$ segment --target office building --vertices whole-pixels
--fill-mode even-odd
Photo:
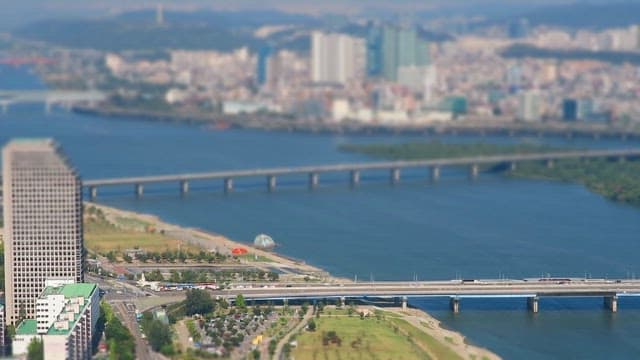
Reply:
[[[382,56],[381,73],[384,78],[391,81],[396,81],[398,78],[398,70],[402,67],[409,67],[413,66],[422,67],[429,64],[429,51],[427,42],[423,41],[419,36],[416,28],[402,28],[390,26],[386,26],[382,28],[381,41]]]
[[[259,50],[257,59],[256,80],[258,85],[263,85],[266,83],[267,79],[268,64],[269,60],[273,55],[273,51],[271,47],[264,47]]]
[[[344,84],[362,77],[364,73],[365,61],[365,45],[364,40],[340,34],[313,32],[311,38],[311,78],[314,83],[323,83]]]
[[[366,73],[368,77],[377,77],[382,75],[383,52],[382,37],[382,28],[369,22],[368,27],[366,57]]]
[[[578,104],[577,100],[573,99],[564,99],[562,105],[562,117],[563,121],[576,121],[578,118]]]
[[[64,279],[76,282],[83,282],[82,188],[78,174],[71,166],[59,147],[53,140],[18,140],[10,142],[3,150],[3,182],[5,269],[6,320],[8,324],[15,324],[21,319],[34,319],[36,315],[36,301],[45,286],[45,279]]]
[[[96,331],[96,324],[99,317],[99,292],[96,284],[82,283],[66,283],[62,281],[50,281],[36,300],[37,308],[35,319],[23,320],[16,329],[16,335],[13,342],[13,355],[22,355],[27,353],[29,344],[34,338],[41,340],[44,346],[44,360],[83,359],[90,359],[92,354],[92,341]]]
[[[539,121],[541,118],[541,112],[540,110],[541,102],[539,93],[535,91],[528,91],[520,94],[519,99],[518,120],[527,121]]]

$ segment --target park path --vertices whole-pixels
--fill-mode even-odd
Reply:
[[[282,360],[282,352],[284,345],[288,343],[292,335],[295,334],[301,330],[313,316],[313,309],[311,306],[307,311],[302,320],[281,339],[276,348],[273,359],[278,360]]]

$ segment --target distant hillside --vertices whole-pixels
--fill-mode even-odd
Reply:
[[[14,32],[16,36],[50,43],[55,45],[74,48],[89,48],[114,51],[125,50],[159,50],[171,48],[192,49],[209,49],[226,51],[245,46],[256,49],[264,45],[265,41],[277,43],[277,39],[272,40],[256,39],[253,35],[253,31],[261,26],[286,24],[314,26],[318,24],[318,19],[304,15],[295,15],[271,11],[227,12],[204,11],[200,12],[165,12],[164,16],[165,22],[161,27],[155,23],[155,11],[141,11],[126,13],[115,17],[89,20],[81,19],[53,20],[44,20],[29,25]]]
[[[631,64],[640,65],[640,53],[629,52],[609,51],[570,50],[564,50],[540,48],[534,46],[522,44],[517,44],[508,47],[501,52],[502,56],[508,58],[523,58],[527,57],[538,58],[544,58],[566,60],[594,60],[607,62],[617,64],[629,63]]]
[[[640,24],[640,3],[636,2],[618,2],[620,3],[602,4],[577,3],[568,5],[549,6],[523,13],[515,18],[525,18],[529,20],[530,24],[534,26],[541,25],[546,25],[559,26],[574,29],[586,28],[595,30],[614,27],[624,27],[636,24]],[[507,22],[508,19],[503,18],[501,22]]]

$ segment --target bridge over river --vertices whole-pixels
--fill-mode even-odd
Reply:
[[[605,308],[617,313],[619,297],[640,296],[640,280],[621,279],[615,280],[563,278],[542,278],[544,279],[520,280],[462,280],[406,282],[371,282],[316,285],[290,285],[280,284],[275,286],[247,287],[216,291],[217,295],[224,296],[231,300],[241,293],[247,300],[268,301],[310,300],[334,299],[343,302],[349,299],[382,298],[397,299],[405,308],[408,298],[445,297],[450,299],[451,310],[456,313],[460,311],[460,300],[467,298],[484,298],[488,299],[505,298],[521,298],[526,299],[529,310],[538,313],[538,300],[542,297],[603,297]]]
[[[234,178],[259,177],[266,177],[267,189],[274,192],[277,184],[277,177],[288,175],[308,175],[309,188],[316,188],[320,181],[320,174],[345,172],[350,174],[350,186],[357,186],[360,182],[361,173],[365,171],[380,170],[388,170],[390,174],[390,181],[394,184],[399,182],[401,178],[401,170],[411,168],[423,168],[430,169],[430,180],[435,182],[439,179],[442,167],[452,166],[469,166],[469,177],[475,178],[479,175],[480,165],[507,164],[513,171],[519,162],[532,161],[544,161],[548,167],[554,167],[556,161],[566,159],[581,159],[586,160],[600,158],[622,161],[640,156],[640,149],[617,149],[615,150],[590,150],[485,156],[406,161],[369,162],[361,163],[255,169],[166,175],[118,178],[87,180],[83,182],[83,186],[89,189],[89,194],[92,199],[98,195],[98,188],[109,186],[134,185],[134,195],[139,197],[143,196],[145,184],[177,182],[181,194],[186,194],[189,190],[189,181],[196,181],[222,179],[224,183],[224,192],[231,192],[233,188],[233,182]]]
[[[53,105],[61,105],[69,109],[75,104],[93,104],[106,100],[106,94],[100,91],[94,90],[81,91],[47,90],[0,90],[0,107],[3,114],[7,113],[11,105],[22,103],[44,103],[45,107],[45,112],[49,113]]]

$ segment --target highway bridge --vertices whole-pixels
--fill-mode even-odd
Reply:
[[[69,110],[74,104],[93,104],[106,100],[106,94],[97,90],[77,91],[69,91],[57,90],[53,91],[45,90],[0,90],[0,107],[3,114],[8,113],[10,106],[14,104],[25,103],[44,103],[45,107],[45,112],[49,113],[53,105],[61,105]]]
[[[456,313],[460,311],[461,300],[467,298],[519,298],[526,299],[529,310],[536,313],[539,309],[538,302],[540,297],[603,297],[605,308],[617,313],[619,297],[640,296],[640,280],[620,279],[615,280],[564,278],[544,278],[527,280],[466,280],[403,282],[375,282],[305,285],[285,285],[285,284],[235,288],[217,291],[217,295],[225,297],[232,301],[238,294],[242,294],[246,300],[265,301],[313,300],[333,299],[343,302],[350,299],[370,299],[383,298],[399,300],[405,308],[409,298],[445,297],[449,298],[452,311]]]
[[[361,171],[386,170],[390,171],[390,181],[394,184],[399,182],[401,178],[401,169],[420,168],[430,169],[430,180],[435,182],[439,179],[442,167],[452,166],[469,166],[469,177],[475,178],[479,175],[480,165],[507,164],[513,171],[519,162],[532,161],[544,161],[548,167],[554,167],[557,160],[570,159],[580,159],[584,160],[602,158],[622,161],[640,156],[640,149],[618,149],[616,150],[590,150],[485,156],[407,161],[392,161],[293,167],[287,167],[195,173],[133,177],[87,180],[83,182],[83,186],[89,190],[90,199],[96,198],[100,187],[110,186],[133,185],[135,195],[139,197],[143,196],[145,185],[157,183],[178,183],[181,194],[186,194],[189,190],[189,182],[194,181],[223,179],[225,192],[233,192],[233,182],[235,178],[255,177],[266,177],[267,189],[274,192],[277,184],[277,177],[286,175],[307,174],[310,189],[316,188],[320,181],[320,174],[345,172],[350,174],[350,186],[356,186],[360,183]]]

